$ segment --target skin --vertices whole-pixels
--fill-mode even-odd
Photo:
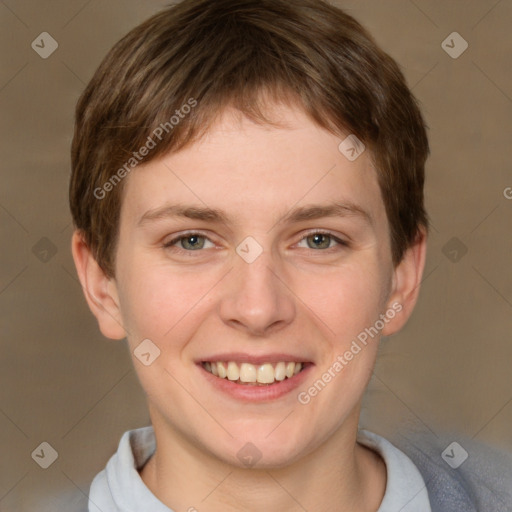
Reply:
[[[386,468],[381,456],[356,442],[361,401],[373,370],[380,336],[374,338],[306,405],[298,403],[297,394],[313,385],[364,329],[374,325],[379,316],[398,302],[402,308],[383,328],[381,335],[391,335],[403,327],[415,306],[425,260],[426,236],[423,230],[397,267],[392,264],[388,221],[368,150],[351,163],[337,148],[342,139],[316,126],[298,107],[272,105],[272,117],[283,124],[279,127],[258,125],[228,109],[200,141],[138,168],[126,179],[114,278],[106,278],[77,231],[72,238],[73,257],[88,302],[106,338],[127,338],[132,352],[143,339],[149,338],[161,349],[160,357],[147,367],[134,358],[134,365],[146,394],[158,449],[140,473],[144,482],[163,503],[175,510],[228,511],[295,510],[376,512],[386,489]],[[262,403],[243,403],[220,392],[205,379],[195,361],[220,352],[240,352],[249,354],[290,353],[314,363],[304,385],[279,399]],[[294,208],[332,202],[353,203],[368,213],[369,221],[356,214],[319,218],[290,223],[278,222]],[[177,203],[224,210],[228,222],[166,217],[137,224],[146,211]],[[264,251],[253,263],[246,263],[235,250],[248,235],[254,238]],[[248,470],[237,457],[237,452],[249,441],[263,454],[257,464]],[[187,230],[198,230],[200,249],[191,250],[191,239],[162,246]],[[326,230],[349,245],[340,245],[332,238],[314,238],[315,230]]]

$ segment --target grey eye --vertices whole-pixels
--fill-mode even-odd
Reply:
[[[189,250],[195,250],[202,249],[205,244],[205,237],[200,235],[188,235],[181,238],[177,241],[181,243],[182,248]]]
[[[306,238],[309,248],[316,249],[322,249],[329,248],[331,241],[331,236],[327,234],[320,233],[316,233],[308,236]]]

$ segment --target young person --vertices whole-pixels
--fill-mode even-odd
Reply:
[[[147,396],[152,426],[124,433],[117,452],[91,485],[89,507],[93,511],[302,511],[373,512],[478,510],[472,483],[422,452],[414,460],[387,440],[358,426],[361,401],[373,370],[380,337],[399,331],[412,313],[418,295],[425,259],[428,222],[423,199],[424,167],[429,150],[424,120],[399,68],[354,18],[320,0],[189,0],[167,8],[131,31],[109,52],[78,102],[72,153],[70,204],[75,226],[71,249],[85,296],[104,336],[114,339],[127,338],[140,382]]]

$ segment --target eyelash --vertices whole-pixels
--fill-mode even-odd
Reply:
[[[194,231],[183,233],[162,245],[166,249],[171,249],[180,253],[185,253],[191,256],[195,253],[200,253],[205,249],[188,250],[178,247],[172,247],[180,241],[195,235],[199,236],[211,241],[207,236],[200,232]],[[347,242],[335,236],[332,232],[321,230],[312,230],[304,235],[300,240],[299,243],[313,235],[324,235],[330,237],[331,241],[337,242],[338,246],[345,247],[350,246]],[[318,249],[318,250],[309,248],[311,251],[329,253],[336,249],[336,246],[325,249]]]

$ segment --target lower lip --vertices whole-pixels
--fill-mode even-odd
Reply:
[[[301,385],[304,381],[314,365],[309,363],[302,371],[290,378],[286,378],[282,381],[277,381],[269,385],[253,385],[239,384],[224,378],[217,377],[203,368],[202,364],[198,364],[199,369],[206,379],[209,382],[217,389],[226,394],[236,399],[247,402],[268,402],[276,400],[290,393]]]

